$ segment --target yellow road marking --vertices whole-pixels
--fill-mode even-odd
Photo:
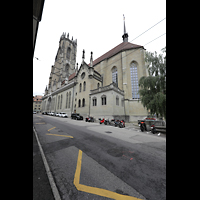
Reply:
[[[80,184],[79,185],[81,169],[82,156],[82,152],[80,149],[79,152],[78,157],[76,170],[74,178],[74,184],[79,191],[81,191],[94,194],[105,197],[112,198],[118,200],[142,200],[140,199],[135,197],[124,195],[119,194],[108,190],[94,187],[84,185]]]
[[[53,129],[57,127],[54,127],[48,130],[49,131]]]
[[[68,137],[73,138],[72,136],[63,135],[53,134],[48,134],[47,132],[46,136],[47,135],[60,136],[64,137]]]
[[[46,124],[44,123],[34,123],[37,124]]]

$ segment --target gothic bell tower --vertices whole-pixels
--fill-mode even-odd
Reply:
[[[69,38],[69,33],[68,33],[66,38],[66,33],[63,33],[60,38],[59,42],[59,46],[55,59],[54,67],[53,68],[52,84],[56,85],[56,89],[59,88],[64,80],[68,81],[69,76],[75,72],[76,57],[77,49],[77,39],[73,40],[73,36],[71,40]]]

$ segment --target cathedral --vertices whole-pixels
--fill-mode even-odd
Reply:
[[[127,122],[131,122],[136,121],[142,117],[147,116],[147,111],[141,103],[139,94],[138,93],[139,87],[138,83],[140,78],[143,76],[148,76],[148,72],[145,63],[145,50],[143,46],[138,45],[128,42],[128,34],[125,27],[125,20],[124,23],[124,33],[122,37],[123,42],[118,45],[98,58],[93,61],[93,52],[91,52],[90,63],[85,63],[85,52],[83,49],[82,58],[82,62],[79,68],[76,62],[77,40],[69,39],[69,34],[63,33],[60,38],[58,51],[55,58],[55,62],[51,69],[48,85],[45,90],[45,94],[42,100],[42,111],[49,112],[66,112],[69,118],[72,113],[78,113],[84,117],[93,116],[97,121],[98,118],[113,119],[123,119]]]

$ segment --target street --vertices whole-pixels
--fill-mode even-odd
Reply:
[[[57,188],[61,199],[63,200],[68,199],[73,200],[78,199],[83,200],[87,199],[91,200],[116,199],[129,199],[138,200],[142,199],[153,200],[166,200],[166,138],[148,134],[137,130],[129,130],[125,128],[119,128],[97,123],[90,123],[83,121],[72,120],[71,118],[63,118],[37,114],[33,114],[33,125],[39,140]]]

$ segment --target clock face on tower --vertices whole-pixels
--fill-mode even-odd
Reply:
[[[81,77],[83,80],[85,76],[85,72],[84,71],[81,75]]]

